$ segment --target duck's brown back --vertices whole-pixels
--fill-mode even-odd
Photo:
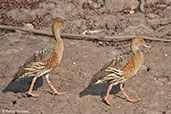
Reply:
[[[45,49],[35,52],[31,57],[26,60],[24,66],[30,63],[35,62],[45,62],[49,59],[51,55],[52,49],[49,49],[45,48]]]

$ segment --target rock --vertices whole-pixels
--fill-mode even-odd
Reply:
[[[99,20],[96,24],[99,28],[103,28],[106,27],[108,29],[115,29],[116,24],[117,26],[118,20],[119,20],[117,16],[111,15],[107,15],[103,17],[102,16],[101,20]]]
[[[112,10],[120,11],[121,9],[130,8],[132,10],[138,7],[139,3],[139,1],[137,0],[127,0],[125,3],[125,0],[106,0],[105,3],[106,8]]]
[[[7,15],[10,16],[16,20],[24,20],[32,17],[29,10],[28,10],[14,9],[16,10],[11,10],[7,12]],[[18,18],[19,17],[21,18]]]
[[[126,28],[125,28],[124,32],[127,34],[136,35],[136,34],[140,35],[144,35],[149,34],[154,32],[151,28],[143,24],[140,24],[136,26],[130,26]]]
[[[28,24],[24,24],[24,28],[33,29],[34,29],[34,26],[30,23],[26,23]]]

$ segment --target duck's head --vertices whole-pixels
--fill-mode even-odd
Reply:
[[[57,20],[54,21],[52,26],[53,30],[57,30],[55,29],[59,30],[63,28],[64,28],[64,22]]]
[[[138,47],[145,46],[146,45],[144,39],[140,38],[135,38],[133,39],[132,40],[131,45],[134,47],[140,48]]]
[[[141,48],[142,46],[146,48],[150,48],[150,45],[146,44],[144,40],[145,39],[139,38],[134,38],[133,40],[132,38],[131,45],[132,50],[138,50],[140,46]]]

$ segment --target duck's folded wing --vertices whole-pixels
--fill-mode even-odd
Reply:
[[[35,52],[31,57],[26,60],[24,65],[26,65],[33,62],[43,62],[47,61],[50,57],[52,52],[52,50],[45,48],[45,49]]]
[[[121,79],[123,74],[122,69],[125,64],[127,64],[127,59],[126,59],[123,57],[118,57],[114,59],[103,66],[100,71],[97,72],[93,77],[90,82],[88,86],[89,87],[95,84],[100,83],[111,83],[111,81],[116,81],[120,79]]]
[[[51,54],[52,51],[48,49],[45,48],[45,49],[38,51],[35,53],[29,58],[25,61],[24,65],[20,67],[18,72],[14,75],[14,77],[12,81],[15,81],[16,79],[29,76],[39,73],[41,74],[41,70],[43,73],[45,68],[44,66],[44,62],[48,60],[50,58]]]
[[[19,68],[19,70],[14,76],[13,80],[11,81],[15,81],[16,79],[30,76],[36,76],[34,75],[40,76],[46,73],[47,72],[48,74],[48,69],[45,68],[44,63],[45,62],[33,62],[29,64],[26,65],[28,66],[23,66]]]

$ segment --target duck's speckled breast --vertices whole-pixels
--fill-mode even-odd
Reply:
[[[57,67],[60,63],[61,59],[61,57],[57,52],[53,50],[50,57],[46,63],[45,61],[45,67],[48,69],[53,69]]]
[[[123,68],[124,76],[128,78],[132,76],[136,73],[135,71],[136,65],[135,60],[133,58],[129,58],[128,60],[127,58],[127,63]]]

